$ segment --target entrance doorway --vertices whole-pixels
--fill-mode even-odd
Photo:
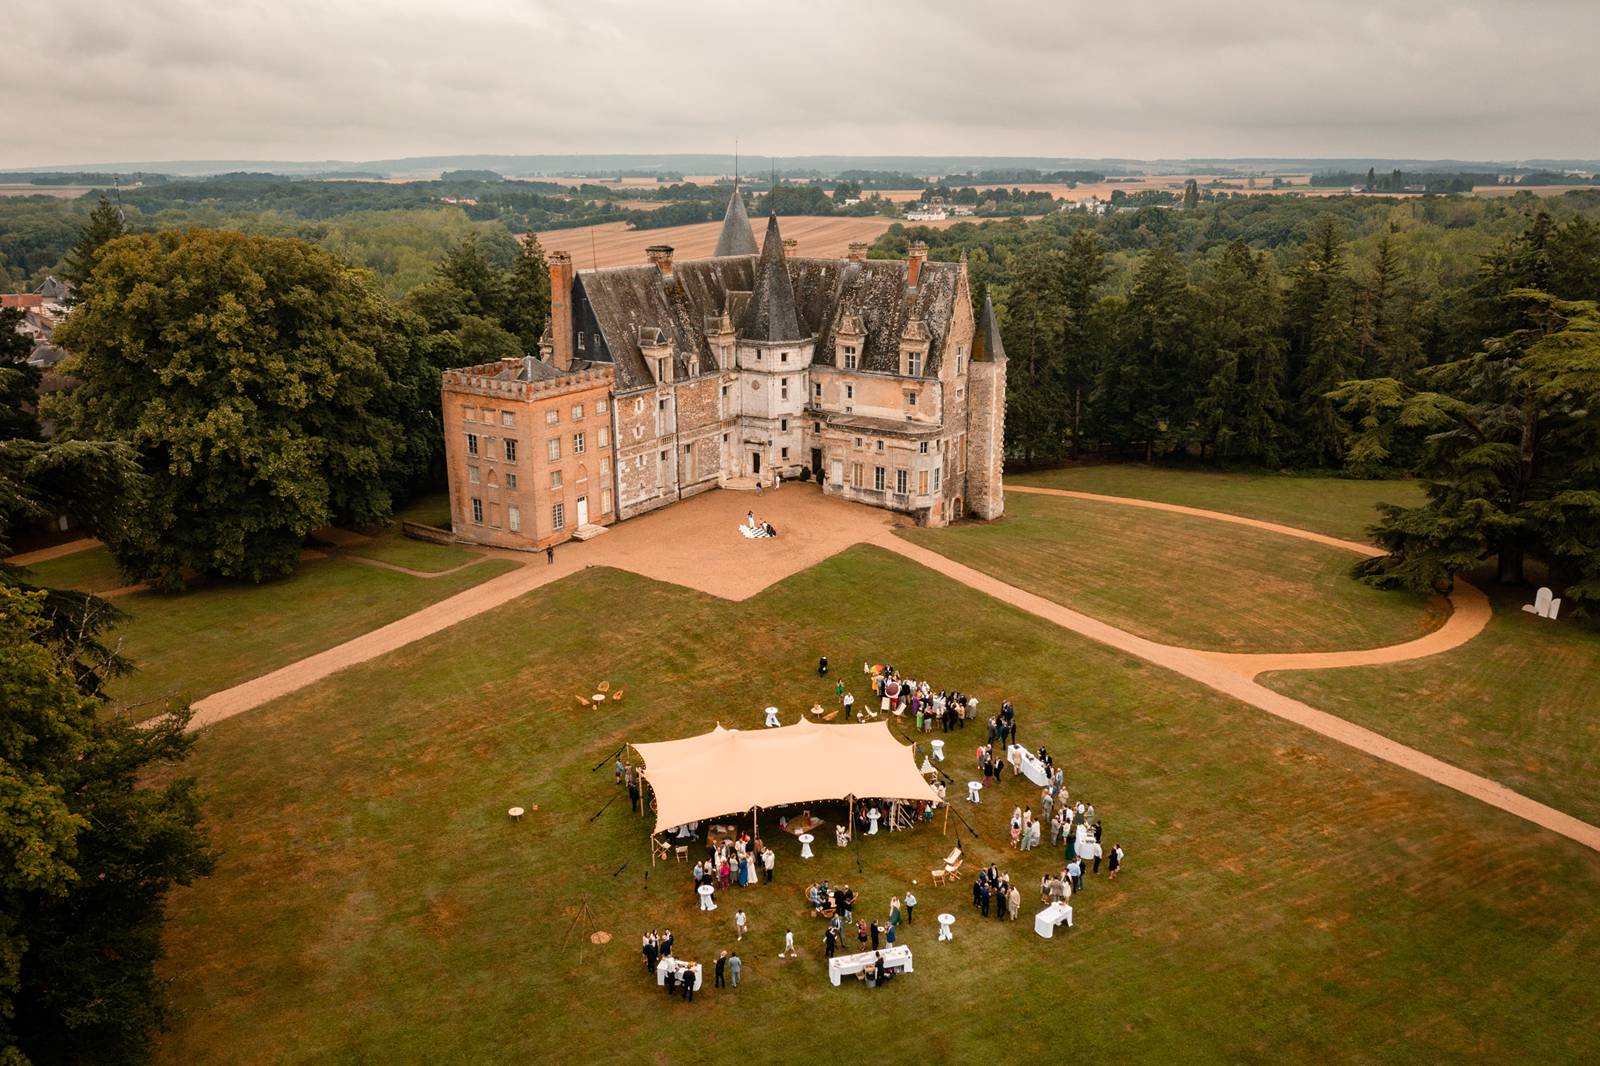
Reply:
[[[580,527],[588,523],[588,502],[586,496],[578,496],[576,502],[577,525]]]
[[[753,451],[750,453],[751,459],[751,471],[753,476],[759,476],[761,472],[761,455],[759,451]]]
[[[823,453],[821,449],[811,449],[811,465],[814,478],[819,484],[822,482],[824,470],[823,465]]]

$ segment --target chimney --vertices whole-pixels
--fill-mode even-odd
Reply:
[[[796,251],[798,243],[797,239],[791,238],[785,238],[782,243],[786,257],[793,256]]]
[[[910,243],[908,251],[908,285],[913,288],[917,287],[920,277],[921,269],[927,258],[928,248],[925,242],[918,240]]]
[[[669,245],[655,245],[647,248],[646,252],[649,262],[657,268],[663,278],[670,280],[672,276],[673,260],[673,247]]]
[[[848,258],[852,262],[861,262],[866,259],[868,246],[867,242],[858,241],[854,241],[849,244]]]
[[[571,257],[567,252],[555,251],[548,254],[547,261],[550,277],[551,303],[552,364],[559,370],[566,371],[572,367],[574,338],[571,300],[574,275]]]

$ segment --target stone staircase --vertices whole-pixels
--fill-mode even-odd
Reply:
[[[609,532],[608,527],[590,523],[577,526],[572,535],[574,540],[587,541]]]

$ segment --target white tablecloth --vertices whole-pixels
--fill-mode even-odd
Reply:
[[[879,952],[868,951],[854,954],[836,956],[828,961],[830,982],[836,986],[840,985],[842,976],[855,974],[875,966]],[[883,948],[881,952],[887,971],[913,972],[911,949],[906,945],[894,945]]]
[[[1072,909],[1070,905],[1064,902],[1058,902],[1037,913],[1035,920],[1035,929],[1037,934],[1044,938],[1053,938],[1053,931],[1056,926],[1064,921],[1070,928],[1072,924]]]
[[[1010,745],[1007,749],[1007,759],[1015,765],[1020,757],[1021,773],[1036,785],[1043,787],[1049,783],[1050,777],[1043,762],[1021,745]]]
[[[663,959],[658,964],[656,972],[658,986],[664,986],[669,966],[675,966],[680,975],[686,970],[692,970],[694,977],[694,988],[696,992],[700,991],[703,979],[703,969],[701,964],[694,964],[691,968],[684,963]]]

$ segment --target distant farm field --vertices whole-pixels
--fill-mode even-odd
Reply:
[[[567,251],[579,269],[646,264],[645,248],[655,245],[672,245],[677,258],[688,259],[711,256],[722,224],[718,221],[681,226],[636,230],[621,221],[586,227],[548,231],[537,235],[544,252]],[[882,217],[787,216],[779,220],[784,238],[797,240],[797,255],[821,257],[843,257],[851,241],[873,242],[896,221]],[[952,219],[944,222],[919,224],[939,228],[970,220]],[[761,230],[756,233],[758,246]]]

